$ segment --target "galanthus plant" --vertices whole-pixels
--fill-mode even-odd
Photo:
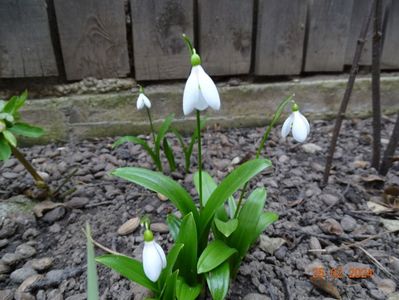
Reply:
[[[165,253],[150,230],[149,222],[145,225],[143,258],[142,262],[124,255],[112,252],[96,258],[96,261],[115,270],[123,276],[149,289],[153,295],[151,299],[177,300],[190,300],[206,295],[208,289],[214,300],[225,300],[230,284],[230,280],[234,278],[244,257],[262,232],[279,217],[276,213],[264,210],[267,193],[266,187],[259,187],[247,194],[250,180],[272,165],[270,160],[261,157],[261,153],[273,127],[279,119],[286,105],[294,102],[291,95],[284,99],[277,109],[259,144],[255,158],[240,165],[220,182],[216,182],[207,172],[202,170],[201,155],[201,112],[209,106],[214,109],[220,109],[220,98],[216,86],[200,65],[200,57],[186,36],[184,37],[190,49],[192,70],[184,90],[183,103],[183,110],[185,114],[196,111],[198,143],[198,170],[192,178],[199,197],[194,197],[176,181],[158,172],[136,167],[121,168],[114,170],[111,174],[166,196],[181,213],[181,218],[171,213],[166,219],[175,244]],[[88,290],[89,300],[91,295],[96,293]]]

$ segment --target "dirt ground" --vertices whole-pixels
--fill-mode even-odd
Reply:
[[[264,153],[272,160],[273,166],[251,181],[252,187],[265,186],[269,190],[265,209],[279,213],[280,219],[266,230],[257,243],[250,251],[231,287],[227,299],[324,299],[341,297],[345,299],[398,299],[399,269],[399,232],[393,232],[398,226],[398,214],[395,208],[377,214],[370,202],[378,202],[394,208],[395,200],[384,198],[384,187],[399,187],[399,165],[397,161],[386,177],[379,177],[369,164],[371,153],[371,120],[352,119],[344,122],[329,183],[325,188],[321,186],[324,163],[333,124],[328,121],[311,121],[311,134],[305,144],[298,144],[290,138],[282,140],[279,133],[280,125],[273,131]],[[0,213],[0,299],[85,299],[86,279],[85,270],[86,258],[85,237],[82,230],[86,221],[90,222],[95,240],[111,249],[140,259],[143,241],[141,227],[127,235],[118,235],[118,228],[129,219],[148,214],[154,223],[159,223],[155,236],[165,250],[169,249],[172,239],[164,225],[167,214],[176,212],[169,201],[163,201],[155,194],[135,185],[108,175],[116,167],[133,166],[152,168],[151,160],[139,145],[126,144],[114,150],[110,146],[116,139],[83,141],[76,144],[52,144],[22,149],[38,170],[49,174],[51,186],[61,183],[65,175],[77,167],[77,173],[63,190],[73,186],[78,189],[66,199],[65,205],[54,208],[37,219],[29,209],[16,213]],[[204,169],[219,181],[234,169],[234,164],[254,153],[264,128],[222,130],[208,128],[203,134],[203,151]],[[22,195],[31,195],[32,179],[15,159],[11,159],[0,167],[0,203],[27,201]],[[104,267],[98,266],[102,299],[142,299],[144,290]],[[184,174],[183,159],[176,140],[171,138],[179,166],[171,176],[182,183],[195,196],[191,174]],[[386,146],[394,121],[393,117],[383,117],[382,146]],[[192,172],[196,171],[196,158],[192,157]],[[320,280],[323,270],[330,283]]]

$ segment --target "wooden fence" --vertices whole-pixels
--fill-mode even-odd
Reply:
[[[62,80],[79,80],[86,77],[106,78],[133,77],[137,80],[164,80],[185,78],[190,70],[188,52],[181,38],[182,32],[193,38],[207,72],[213,75],[228,76],[248,74],[258,76],[298,75],[311,72],[342,72],[345,65],[351,64],[361,25],[372,0],[0,0],[0,78],[58,77]],[[384,0],[382,66],[386,70],[399,69],[399,0]],[[360,65],[371,65],[371,30]]]

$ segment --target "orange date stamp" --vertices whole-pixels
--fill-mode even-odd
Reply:
[[[312,279],[324,279],[328,276],[329,276],[335,279],[341,279],[345,277],[347,275],[348,278],[353,279],[359,279],[370,278],[373,276],[374,272],[371,268],[364,267],[366,268],[353,267],[349,268],[349,272],[346,274],[345,273],[343,268],[344,267],[340,266],[326,270],[325,268],[320,266],[321,267],[315,267],[312,271]]]

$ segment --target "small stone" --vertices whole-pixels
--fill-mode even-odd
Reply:
[[[393,256],[390,256],[389,259],[389,266],[397,273],[399,273],[399,259]]]
[[[274,255],[278,260],[283,261],[286,255],[288,248],[286,246],[282,246],[275,251]]]
[[[152,205],[148,204],[146,206],[145,204],[144,211],[148,213],[149,213],[153,211],[154,211],[154,207]]]
[[[75,209],[79,209],[84,207],[89,203],[89,199],[85,197],[73,197],[73,198],[66,202],[65,201],[65,206],[71,208]]]
[[[237,156],[238,157],[233,158],[233,160],[231,162],[232,165],[236,165],[240,163],[241,162],[241,158]]]
[[[5,172],[1,175],[5,178],[8,179],[14,179],[20,176],[19,175],[18,173],[10,172]]]
[[[157,193],[158,198],[162,201],[165,201],[169,199],[164,195],[160,193]]]
[[[32,268],[40,272],[48,269],[52,266],[53,262],[53,259],[49,257],[43,257],[45,258],[36,259],[32,260],[31,263]]]
[[[51,210],[44,215],[42,219],[45,222],[49,223],[53,223],[58,220],[60,220],[64,216],[66,211],[64,207],[60,207],[60,206]]]
[[[12,266],[16,264],[21,261],[22,258],[20,254],[12,253],[5,253],[2,258],[2,261],[6,264],[10,266]]]
[[[64,270],[58,269],[55,270],[52,270],[47,273],[46,276],[46,280],[50,280],[48,281],[52,283],[49,285],[59,285],[62,281],[64,278]]]
[[[81,294],[77,294],[72,296],[70,296],[64,300],[86,300],[87,298],[85,293]],[[135,298],[133,299],[136,299],[136,295]]]
[[[279,160],[280,163],[285,163],[289,161],[289,157],[286,155],[281,155],[278,160]]]
[[[325,233],[329,234],[333,234],[338,236],[343,234],[343,230],[340,224],[335,219],[329,218],[328,219],[323,222],[324,223],[319,224],[320,229]]]
[[[357,227],[357,223],[355,219],[348,215],[346,215],[341,219],[340,223],[342,227],[345,232],[351,232]]]
[[[322,201],[327,205],[329,205],[327,206],[333,205],[337,203],[339,199],[337,196],[329,194],[323,194],[320,196]]]
[[[301,146],[303,150],[307,153],[314,154],[317,152],[318,152],[322,151],[322,147],[319,146],[313,143],[306,143]]]
[[[169,231],[169,229],[167,225],[163,223],[154,223],[150,225],[151,230],[155,232],[164,233],[168,233]]]
[[[279,248],[286,242],[284,239],[280,238],[271,238],[265,235],[261,235],[260,238],[260,242],[259,247],[264,251],[272,255],[273,255],[275,251]]]
[[[4,290],[0,290],[0,299],[5,300],[13,300],[14,298],[14,291],[10,289],[6,289]]]
[[[366,161],[357,160],[353,162],[352,165],[353,168],[365,169],[365,168],[369,167],[370,163]]]
[[[380,291],[376,289],[373,289],[369,291],[372,298],[374,299],[381,300],[385,300],[386,298],[386,296]]]
[[[16,294],[26,293],[28,291],[32,284],[39,280],[43,279],[43,275],[35,274],[37,275],[33,275],[24,280],[22,284],[18,287]]]
[[[134,232],[139,226],[140,224],[140,218],[136,217],[135,217],[131,219],[130,219],[120,226],[117,232],[120,235],[127,235]]]
[[[396,290],[396,284],[393,280],[389,279],[381,279],[377,284],[378,289],[384,293],[386,295],[388,295],[392,293]]]
[[[36,300],[46,300],[46,295],[44,290],[39,290],[36,295]]]
[[[399,292],[396,292],[388,296],[387,300],[399,300]]]
[[[270,300],[270,298],[268,296],[256,293],[249,293],[251,294],[247,294],[243,299],[244,300]]]
[[[318,239],[317,238],[312,236],[309,241],[309,248],[312,250],[321,250],[322,248],[320,243]],[[323,252],[315,251],[310,253],[318,257]]]
[[[20,255],[23,258],[28,258],[33,256],[36,254],[36,250],[33,247],[26,244],[20,244],[16,249],[15,253]]]
[[[64,299],[62,294],[60,290],[56,289],[52,289],[54,290],[50,290],[47,294],[47,299],[50,300],[62,300]]]
[[[7,274],[11,272],[11,270],[10,266],[6,264],[1,260],[0,261],[0,274]]]
[[[8,246],[9,240],[7,239],[1,239],[0,242],[0,249],[4,248],[7,244]]]
[[[39,235],[39,231],[37,229],[33,228],[29,228],[23,233],[22,238],[25,240],[31,239],[37,237]]]
[[[59,224],[57,223],[55,223],[48,228],[49,232],[54,233],[59,233],[61,230],[61,228]]]
[[[11,281],[15,283],[21,283],[31,276],[35,275],[38,273],[33,269],[28,267],[25,267],[18,269],[11,273],[10,276]]]

